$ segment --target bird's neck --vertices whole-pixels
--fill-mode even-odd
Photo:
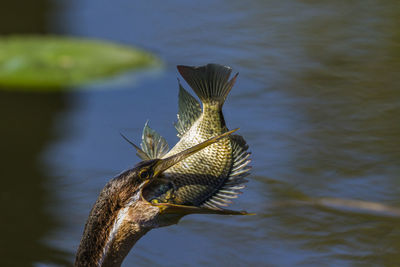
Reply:
[[[123,260],[136,242],[151,229],[142,223],[143,212],[148,213],[148,205],[142,201],[135,199],[131,199],[131,205],[121,206],[111,192],[114,190],[109,190],[105,187],[96,202],[89,216],[78,250],[76,257],[75,266],[120,266]]]
[[[124,222],[120,227],[122,229],[117,230],[114,236],[110,236],[110,238],[102,252],[100,259],[97,262],[97,266],[120,266],[125,257],[126,257],[131,249],[140,238],[148,232],[151,228],[145,228],[141,227],[137,224],[129,222]]]

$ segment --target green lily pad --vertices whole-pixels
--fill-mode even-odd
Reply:
[[[112,76],[123,71],[142,68],[153,67],[160,65],[160,61],[154,56],[144,51],[131,47],[100,41],[65,37],[47,36],[9,36],[11,37],[0,37],[0,88],[17,89],[50,89],[65,88],[82,84]]]

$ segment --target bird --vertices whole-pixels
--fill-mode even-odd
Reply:
[[[222,208],[230,203],[230,199],[237,197],[246,182],[243,178],[249,174],[250,168],[246,167],[250,161],[247,144],[241,136],[231,134],[238,129],[229,131],[225,124],[222,112],[222,106],[238,74],[228,81],[231,71],[230,67],[217,64],[208,64],[200,67],[178,66],[179,71],[201,100],[203,107],[180,84],[178,121],[175,126],[181,140],[169,151],[167,141],[145,123],[140,148],[123,136],[135,149],[142,160],[133,168],[123,172],[106,184],[90,212],[76,256],[75,266],[119,266],[136,242],[151,229],[176,224],[185,215],[198,213],[203,214],[248,215],[247,211],[236,211]]]

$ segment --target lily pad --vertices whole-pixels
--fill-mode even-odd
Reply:
[[[154,56],[144,51],[131,47],[105,42],[83,39],[66,37],[48,36],[9,36],[11,37],[0,37],[0,88],[45,89],[50,89],[64,88],[82,84],[112,76],[124,71],[141,68],[154,67],[160,65],[160,61]]]

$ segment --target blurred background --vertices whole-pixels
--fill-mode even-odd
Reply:
[[[126,266],[400,266],[400,220],[397,208],[400,204],[400,19],[400,2],[396,0],[315,1],[311,0],[265,1],[193,1],[71,0],[2,1],[0,11],[0,34],[54,34],[98,39],[136,46],[154,53],[165,62],[162,70],[127,74],[90,86],[89,90],[78,90],[50,93],[18,92],[11,90],[0,90],[1,185],[0,190],[1,226],[0,253],[0,266],[71,266],[87,216],[101,189],[109,179],[138,162],[135,152],[120,136],[120,131],[138,143],[146,120],[173,145],[178,141],[173,124],[176,119],[178,86],[176,64],[200,65],[212,62],[231,66],[240,75],[223,108],[228,128],[238,128],[251,147],[253,171],[247,187],[231,208],[256,212],[257,216],[233,217],[196,215],[185,217],[179,225],[153,230],[138,242],[124,262]]]

